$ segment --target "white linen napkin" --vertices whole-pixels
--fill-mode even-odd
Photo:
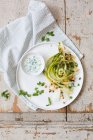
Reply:
[[[84,56],[80,53],[80,52],[72,42],[57,25],[55,20],[51,13],[45,4],[45,3],[39,1],[31,0],[28,7],[28,11],[27,15],[12,22],[0,30],[0,69],[3,73],[4,71],[4,77],[5,81],[15,94],[18,95],[18,91],[16,83],[16,70],[18,62],[23,54],[34,45],[41,42],[41,40],[42,36],[46,34],[49,31],[54,31],[55,36],[51,37],[51,41],[53,42],[57,42],[61,41],[75,52],[80,59]],[[29,107],[35,110],[37,109],[37,107],[24,97],[21,97],[26,103]]]

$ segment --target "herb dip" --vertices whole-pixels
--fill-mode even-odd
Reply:
[[[44,60],[42,56],[41,55],[33,54],[29,54],[25,56],[23,60],[22,67],[25,73],[33,75],[37,75],[41,73],[43,71],[44,67]]]

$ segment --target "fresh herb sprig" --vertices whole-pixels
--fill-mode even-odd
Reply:
[[[28,96],[26,97],[38,96],[44,93],[44,90],[39,90],[36,86],[35,91],[33,94],[28,94],[28,92],[23,90],[20,90],[19,92],[19,96],[26,96],[24,97]]]
[[[78,86],[80,86],[79,82],[77,85]]]
[[[3,97],[7,99],[11,98],[10,97],[10,92],[9,94],[8,90],[6,90],[2,92],[1,95]]]
[[[35,91],[33,94],[33,96],[37,96],[43,94],[44,92],[44,90],[39,90],[36,86]]]
[[[50,36],[54,36],[55,35],[53,31],[45,33]]]
[[[74,97],[70,96],[68,97],[71,99]]]
[[[53,31],[49,31],[51,32],[47,32],[46,35],[41,38],[41,41],[44,41],[49,42],[50,41],[50,37],[55,35]]]
[[[50,97],[48,97],[48,104],[45,106],[50,106],[52,103],[52,101]]]
[[[81,80],[81,77],[79,77],[79,80]]]
[[[32,97],[30,96],[32,95],[27,93],[29,92],[22,90],[19,91],[19,96],[23,96]]]
[[[36,84],[39,86],[44,86],[45,84],[45,82],[42,82],[40,81]]]

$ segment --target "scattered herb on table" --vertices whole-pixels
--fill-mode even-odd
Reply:
[[[55,35],[53,31],[49,31],[51,32],[47,32],[46,35],[41,38],[41,41],[44,41],[49,42],[50,40],[50,38],[48,37],[53,36]]]
[[[53,31],[45,33],[50,36],[54,36],[55,35]]]
[[[1,96],[7,99],[11,98],[10,97],[10,92],[9,94],[8,90],[4,91],[1,93]]]
[[[50,106],[52,103],[51,99],[52,98],[48,97],[48,104],[45,106]]]
[[[48,37],[44,36],[42,37],[42,41],[44,41],[49,42],[50,40]]]
[[[37,85],[42,86],[46,85],[45,84],[45,82],[40,82],[40,80],[37,84]]]
[[[20,97],[21,95],[24,96],[31,97],[31,94],[28,94],[28,92],[23,90],[20,90],[19,93]]]

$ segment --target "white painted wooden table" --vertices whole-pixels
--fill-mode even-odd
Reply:
[[[64,31],[73,41],[85,56],[83,60],[82,61],[84,69],[85,77],[84,81],[84,85],[81,92],[79,97],[70,105],[66,108],[55,111],[46,111],[40,110],[36,112],[35,112],[30,109],[17,97],[12,93],[11,92],[11,96],[10,100],[6,101],[0,97],[0,140],[18,140],[16,139],[25,140],[31,140],[35,139],[40,140],[63,140],[61,139],[68,140],[93,140],[93,0],[43,0],[48,6],[50,9],[56,20],[59,25]],[[0,0],[0,27],[2,27],[10,22],[15,19],[25,15],[27,11],[29,0]],[[1,75],[0,73],[0,92],[7,89],[7,87],[4,82],[2,73]]]

